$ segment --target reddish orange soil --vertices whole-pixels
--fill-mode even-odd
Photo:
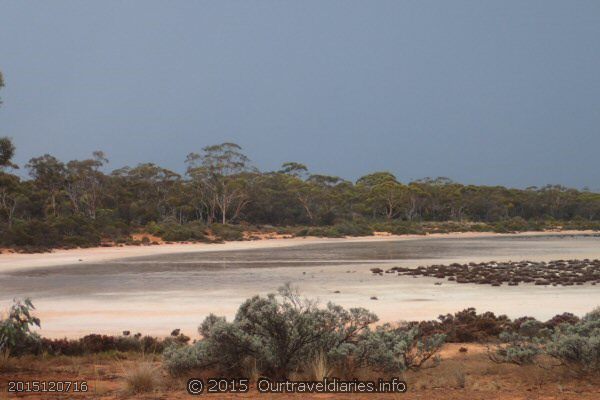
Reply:
[[[534,366],[523,367],[493,363],[488,359],[483,346],[450,344],[443,349],[441,364],[435,368],[407,373],[402,377],[407,383],[409,392],[402,394],[258,394],[254,385],[247,394],[204,394],[200,396],[216,399],[247,399],[251,398],[270,399],[372,399],[454,399],[479,400],[581,399],[585,400],[600,399],[600,377],[576,378],[569,375],[567,371],[557,369],[548,371]],[[161,367],[160,357],[114,354],[100,354],[80,357],[27,357],[10,359],[0,364],[0,399],[20,398],[35,399],[186,399],[192,398],[185,390],[186,378],[177,379],[169,377]],[[9,380],[33,381],[40,380],[86,381],[90,387],[88,393],[6,393]],[[128,391],[125,376],[141,362],[155,369],[154,388],[148,393],[132,393]],[[463,346],[469,348],[465,354],[457,350]]]

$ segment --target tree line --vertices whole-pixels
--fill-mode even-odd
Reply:
[[[476,222],[487,224],[506,222],[530,226],[545,221],[575,221],[594,228],[600,220],[600,194],[553,185],[538,188],[512,189],[500,186],[463,185],[447,178],[423,179],[407,183],[400,182],[390,172],[377,172],[364,176],[353,182],[333,176],[310,173],[304,164],[287,162],[277,171],[262,172],[252,166],[238,144],[228,143],[204,147],[199,153],[190,153],[184,161],[187,167],[184,176],[150,162],[103,172],[109,160],[103,152],[97,151],[88,159],[64,162],[48,154],[30,159],[25,166],[30,179],[22,179],[8,170],[18,167],[12,163],[14,147],[10,139],[3,137],[0,141],[0,243],[5,246],[46,246],[99,244],[103,239],[118,240],[128,237],[132,232],[147,229],[155,233],[172,236],[174,240],[201,239],[208,228],[220,226],[297,227],[301,226],[318,233],[318,227],[355,226],[359,233],[368,233],[364,229],[379,229],[399,233],[408,226],[425,223],[453,221],[474,228]]]

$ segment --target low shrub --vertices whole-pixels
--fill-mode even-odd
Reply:
[[[209,353],[208,342],[202,340],[192,345],[172,345],[166,348],[163,353],[163,360],[165,367],[172,376],[180,376],[195,370],[199,370],[209,368],[217,364],[214,354]]]
[[[580,319],[571,313],[558,314],[545,322],[541,322],[531,317],[523,317],[512,320],[505,315],[496,315],[491,312],[477,313],[476,308],[468,308],[453,314],[440,315],[437,320],[408,322],[408,326],[417,326],[423,335],[429,335],[439,333],[446,335],[446,342],[458,343],[479,342],[487,342],[497,340],[504,333],[526,333],[525,329],[535,328],[537,332],[545,328],[552,332],[560,325],[576,324]]]
[[[587,219],[575,219],[570,221],[566,221],[561,224],[561,228],[567,230],[587,230],[600,231],[600,221],[591,221]]]
[[[570,369],[580,374],[596,374],[600,373],[600,307],[594,311],[586,315],[580,322],[573,324],[564,324],[560,325],[544,344],[544,352],[550,356],[558,360]]]
[[[446,335],[446,341],[458,343],[487,341],[490,338],[497,337],[503,330],[512,329],[512,322],[507,316],[503,315],[497,316],[491,312],[477,313],[475,308],[468,308],[453,314],[440,315],[437,320],[430,321],[412,322],[408,324],[411,326],[416,326],[425,334],[434,334],[438,333]]]
[[[334,224],[333,228],[338,233],[344,236],[369,236],[373,234],[373,230],[367,223],[361,222],[346,221],[335,225]]]
[[[85,336],[80,340],[84,353],[96,353],[103,352],[116,349],[117,338],[113,336],[95,334],[91,334]]]
[[[84,354],[84,350],[82,345],[81,340],[72,340],[64,338],[60,339],[54,339],[42,338],[41,349],[48,354],[53,355],[57,355],[76,356]],[[31,352],[35,354],[40,354],[37,352]]]
[[[238,241],[243,239],[244,228],[240,226],[225,224],[221,224],[215,223],[210,226],[210,228],[213,233],[219,240],[226,241]]]
[[[296,232],[295,236],[300,237],[313,236],[318,237],[341,238],[345,236],[332,227],[309,227],[301,229]]]
[[[491,358],[495,361],[509,362],[519,365],[524,365],[533,364],[537,356],[541,354],[540,341],[537,337],[547,333],[547,329],[545,330],[544,325],[534,319],[527,319],[522,321],[517,330],[507,331],[502,332],[499,336],[500,341],[508,345],[497,347],[495,355]]]
[[[138,352],[158,354],[162,353],[165,348],[177,344],[186,344],[191,338],[180,333],[176,336],[172,336],[161,339],[149,336],[142,336],[137,334],[133,336],[126,335],[120,336],[114,336],[93,334],[87,335],[79,339],[53,339],[41,338],[39,346],[27,348],[27,353],[34,354],[39,354],[46,353],[52,355],[63,355],[74,356],[107,352]]]
[[[548,324],[542,324],[534,320],[525,321],[520,327],[518,331],[503,332],[500,338],[504,343],[496,347],[494,351],[489,354],[492,361],[512,363],[521,365],[538,363],[540,357],[548,357],[557,361],[559,365],[567,367],[571,371],[579,375],[596,374],[600,373],[600,308],[588,314],[579,321],[575,322],[571,320],[561,324],[552,329],[548,328]]]
[[[417,370],[433,357],[435,362],[440,362],[437,354],[446,339],[444,334],[435,334],[423,337],[416,326],[409,329],[401,328],[394,328],[388,324],[375,327],[375,330],[368,329],[360,336],[354,348],[350,347],[342,350],[342,354],[349,355],[357,366],[379,373],[400,373],[407,370]]]
[[[408,221],[387,221],[389,222],[377,223],[372,225],[375,231],[387,232],[395,235],[416,234],[425,234],[425,230],[423,229],[423,225],[419,223]]]
[[[346,221],[341,223],[329,226],[309,227],[301,229],[295,232],[295,236],[301,237],[310,236],[318,237],[341,238],[349,236],[369,236],[373,234],[373,229],[367,224],[363,222]]]
[[[501,233],[507,233],[529,231],[540,231],[548,229],[548,224],[544,221],[526,220],[520,217],[514,217],[509,219],[508,219],[497,222],[493,224],[493,228],[494,232]]]
[[[7,357],[10,355],[19,355],[27,353],[31,348],[39,348],[40,338],[37,334],[31,331],[31,327],[35,326],[40,327],[40,320],[31,314],[35,307],[29,298],[22,301],[16,299],[9,310],[6,318],[0,320],[0,352],[4,353]]]
[[[169,242],[192,241],[207,241],[206,232],[206,226],[198,221],[185,224],[180,224],[172,222],[167,222],[159,224],[151,223],[146,226],[146,230],[149,233],[160,237],[164,240]]]
[[[286,378],[292,373],[303,372],[308,375],[313,368],[310,361],[322,357],[322,364],[350,373],[357,368],[365,367],[399,373],[409,368],[418,368],[438,351],[443,341],[443,334],[425,338],[420,335],[418,328],[407,329],[393,328],[388,324],[372,329],[368,326],[377,321],[377,317],[363,308],[346,309],[331,303],[320,309],[315,302],[300,297],[294,289],[287,285],[280,289],[279,296],[272,294],[265,297],[256,296],[242,303],[233,322],[227,322],[225,318],[212,315],[206,318],[198,329],[203,338],[191,346],[174,345],[163,352],[165,364],[171,374],[182,375],[194,370],[211,370],[227,376],[238,376],[248,369],[245,360],[251,360],[259,374],[275,378]]]
[[[579,317],[578,317],[571,313],[565,312],[566,313],[556,315],[546,322],[546,326],[553,329],[562,324],[575,324],[579,322],[580,321]]]

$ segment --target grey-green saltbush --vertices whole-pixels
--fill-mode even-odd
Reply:
[[[527,321],[522,324],[518,332],[503,332],[499,338],[506,344],[497,347],[491,357],[494,361],[514,363],[519,365],[535,363],[540,356],[547,356],[557,361],[559,365],[566,366],[572,371],[583,374],[600,372],[600,307],[588,314],[579,322],[572,324],[565,323],[558,326],[552,331],[535,321]]]
[[[409,329],[394,328],[387,323],[372,330],[368,329],[353,346],[354,360],[359,366],[367,368],[373,371],[386,373],[397,373],[409,369],[416,370],[437,353],[443,344],[446,336],[442,334],[435,334],[425,338],[420,338],[418,328],[414,327]],[[438,362],[440,358],[433,359]]]
[[[321,308],[313,301],[300,297],[294,289],[287,285],[279,290],[279,295],[257,296],[247,300],[241,305],[233,321],[228,323],[225,318],[209,315],[198,329],[203,338],[191,346],[179,346],[168,348],[164,353],[165,364],[170,372],[175,375],[185,374],[191,370],[212,369],[226,375],[242,375],[249,359],[254,361],[259,374],[275,378],[286,378],[293,372],[302,371],[310,361],[323,354],[330,365],[346,372],[358,367],[364,367],[387,372],[398,372],[411,368],[418,368],[438,351],[445,339],[441,334],[424,340],[419,337],[417,329],[404,330],[385,324],[372,330],[369,326],[378,320],[374,314],[363,308],[346,309],[331,303]]]
[[[552,357],[558,360],[565,365],[580,373],[600,373],[600,309],[599,308],[586,315],[579,323],[572,325],[560,325],[545,348],[546,353]]]
[[[163,353],[163,359],[165,363],[165,366],[172,375],[179,375],[196,369],[209,368],[214,360],[214,356],[207,353],[207,349],[206,342],[201,341],[191,345],[176,345],[174,344],[166,348]]]

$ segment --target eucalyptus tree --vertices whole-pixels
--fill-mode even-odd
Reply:
[[[7,137],[0,137],[0,213],[4,215],[9,228],[12,227],[12,223],[15,215],[20,195],[20,184],[18,177],[4,172],[5,168],[19,168],[16,164],[11,162],[15,152],[15,147],[11,139]],[[4,78],[0,70],[0,89],[4,88]],[[3,103],[0,98],[0,105]]]
[[[196,188],[200,203],[204,204],[208,210],[206,222],[211,223],[219,216],[221,223],[225,224],[229,221],[237,218],[249,201],[248,192],[248,183],[256,174],[256,170],[250,166],[250,160],[241,151],[241,147],[234,143],[225,143],[204,147],[201,153],[191,153],[186,157],[187,174]]]
[[[423,212],[425,218],[431,220],[449,220],[451,212],[450,209],[450,200],[448,197],[450,193],[450,189],[454,183],[451,179],[444,177],[433,178],[427,177],[414,182],[423,190],[427,193],[427,197]]]
[[[26,200],[26,197],[23,193],[23,186],[18,177],[12,174],[8,174],[0,171],[0,217],[2,217],[8,228],[11,228],[13,224],[19,204]]]
[[[466,211],[472,220],[486,222],[493,222],[509,218],[513,204],[510,199],[509,192],[506,188],[487,186],[482,186],[470,185],[464,187],[463,192],[464,193],[463,202],[465,203]]]
[[[15,147],[10,138],[6,137],[0,137],[0,171],[7,167],[19,168],[15,164],[11,163],[11,159],[14,157]],[[4,88],[4,81],[3,76],[0,70],[0,89]],[[2,104],[1,97],[0,99],[0,105]]]
[[[169,216],[174,216],[176,212],[173,197],[177,195],[180,190],[181,176],[173,171],[163,168],[152,163],[142,163],[133,168],[129,167],[124,167],[117,170],[113,171],[112,176],[120,178],[123,184],[127,186],[132,195],[130,206],[138,221],[143,224],[153,221],[160,221],[165,219]]]
[[[0,171],[8,167],[19,168],[14,164],[11,161],[14,155],[15,151],[15,147],[10,138],[6,137],[0,137]]]
[[[330,225],[334,223],[337,218],[343,214],[349,209],[350,195],[352,188],[352,183],[339,177],[319,174],[311,174],[298,191],[298,198],[303,206],[312,223],[316,223],[324,225]]]
[[[0,170],[6,167],[14,165],[10,162],[14,154],[15,148],[10,138],[6,137],[0,137]],[[0,70],[0,89],[4,88],[4,81],[3,76]],[[2,104],[1,97],[0,99],[0,105]]]
[[[546,185],[539,190],[541,205],[544,209],[551,217],[559,219],[571,219],[574,212],[575,200],[577,193],[574,189],[570,189],[561,185]]]
[[[600,194],[587,191],[581,193],[578,198],[578,204],[579,216],[589,221],[597,220],[600,219]]]
[[[286,162],[282,164],[281,168],[278,172],[282,174],[290,175],[304,180],[308,175],[308,170],[307,166],[301,163],[293,162]]]
[[[60,195],[65,185],[67,170],[65,164],[49,154],[38,157],[31,158],[25,167],[29,170],[29,175],[34,181],[35,186],[39,189],[44,192],[48,200],[52,215],[57,217],[57,199]]]
[[[430,195],[425,189],[423,185],[416,182],[410,182],[407,187],[407,206],[405,209],[405,217],[408,221],[412,221],[416,219],[422,219],[425,207],[428,199]]]
[[[465,205],[463,201],[463,191],[464,185],[457,183],[453,183],[446,187],[446,193],[445,200],[448,204],[449,212],[449,219],[457,221],[462,222],[465,217]]]
[[[93,220],[96,218],[96,213],[102,193],[101,190],[106,178],[100,169],[109,161],[102,151],[95,151],[92,158],[83,160],[72,160],[67,163],[66,168],[65,190],[72,206],[73,212],[77,214],[81,213]]]
[[[249,191],[248,193],[252,207],[246,208],[243,214],[243,219],[248,222],[260,224],[283,225],[294,225],[307,222],[302,206],[296,196],[295,189],[305,183],[296,175],[277,171],[258,174],[248,187]]]
[[[405,208],[406,202],[406,187],[397,181],[396,177],[392,174],[388,172],[376,172],[365,176],[358,179],[356,185],[361,194],[362,199],[367,208],[371,209],[375,217],[383,213],[386,219],[390,220],[399,216]]]

